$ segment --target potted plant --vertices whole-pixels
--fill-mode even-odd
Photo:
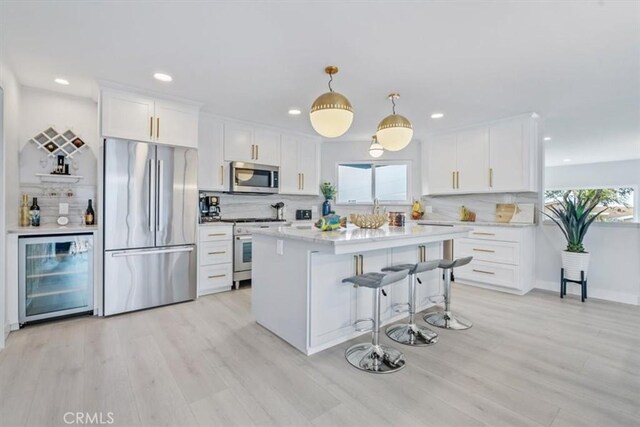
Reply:
[[[545,211],[541,212],[552,220],[561,230],[567,241],[567,248],[561,253],[565,279],[580,280],[582,270],[586,279],[590,256],[583,246],[583,240],[589,228],[608,208],[611,203],[625,203],[621,201],[625,194],[625,188],[618,191],[611,189],[588,189],[585,190],[549,191],[545,193],[546,200],[554,200],[545,204],[545,210],[551,211],[551,215]],[[599,207],[603,209],[596,210]]]
[[[322,214],[323,216],[327,215],[331,213],[331,207],[330,200],[334,198],[337,192],[337,188],[332,184],[328,182],[325,182],[320,185],[320,190],[325,199],[325,200],[322,206]]]

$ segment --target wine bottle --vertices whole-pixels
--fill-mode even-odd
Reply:
[[[38,205],[36,196],[35,198],[34,196],[32,205],[30,208],[31,225],[34,226],[40,226],[40,208]]]
[[[87,209],[85,213],[85,225],[94,225],[95,223],[95,215],[94,211],[92,207],[92,201],[90,198],[88,201],[88,205]]]
[[[22,197],[22,201],[20,209],[20,219],[19,223],[21,227],[25,227],[29,226],[31,221],[29,208],[28,201],[28,194],[23,194]]]

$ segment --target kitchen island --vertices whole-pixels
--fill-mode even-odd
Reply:
[[[369,230],[350,226],[346,229],[322,232],[311,227],[283,227],[253,230],[252,265],[252,310],[257,322],[305,354],[310,355],[365,333],[355,331],[354,322],[358,319],[371,318],[373,291],[367,288],[355,288],[341,280],[362,272],[377,272],[390,265],[443,258],[444,242],[467,236],[471,229],[464,227],[444,227],[409,224],[404,227],[385,227]],[[407,304],[408,296],[407,281],[386,286],[381,308],[381,324],[391,323],[407,315],[396,310]],[[417,289],[417,312],[433,305],[430,298],[441,293],[441,274],[436,270],[418,274],[422,282]]]

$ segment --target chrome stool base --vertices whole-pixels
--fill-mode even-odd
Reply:
[[[405,364],[404,354],[394,348],[383,345],[376,345],[369,343],[361,343],[348,348],[345,352],[345,357],[350,364],[359,369],[367,372],[383,374],[386,373],[392,373],[404,368]]]
[[[460,330],[464,330],[468,329],[472,327],[472,322],[462,317],[454,315],[450,312],[438,312],[431,314],[429,313],[424,316],[424,321],[430,325],[438,327],[447,329]]]
[[[389,326],[386,330],[386,335],[391,339],[399,343],[414,346],[427,346],[432,345],[438,342],[438,334],[427,328],[412,324],[399,324]]]

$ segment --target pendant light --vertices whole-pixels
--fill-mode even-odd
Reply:
[[[373,135],[371,144],[369,148],[369,153],[371,157],[377,158],[381,156],[384,152],[384,148],[377,140],[377,139],[376,135]]]
[[[378,142],[388,151],[398,151],[406,147],[411,141],[413,134],[413,130],[411,122],[405,117],[395,113],[395,100],[399,98],[399,94],[392,93],[388,97],[392,103],[392,114],[386,117],[379,123],[376,134]]]
[[[343,95],[333,91],[331,84],[333,77],[338,71],[337,66],[326,66],[325,71],[330,77],[329,84],[329,92],[320,95],[313,103],[310,112],[310,119],[313,129],[322,136],[329,138],[335,138],[340,136],[347,132],[351,125],[353,120],[353,113],[351,104],[347,98]]]

